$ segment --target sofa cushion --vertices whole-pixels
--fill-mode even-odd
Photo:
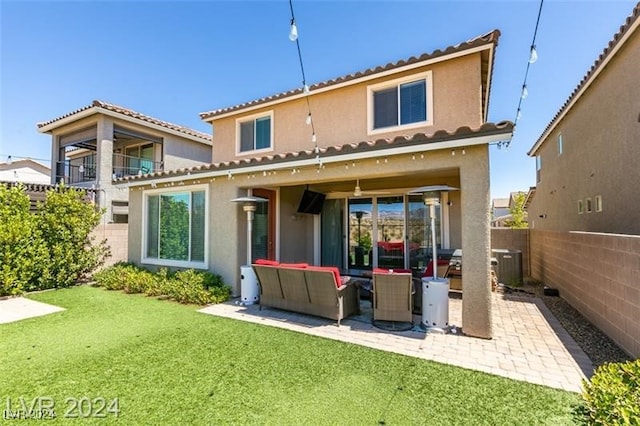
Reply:
[[[334,280],[337,288],[341,287],[342,283],[342,282],[339,269],[337,267],[329,266],[308,266],[307,268],[308,270],[319,271],[325,271],[332,272],[334,276]]]
[[[429,261],[427,267],[424,272],[423,277],[432,277],[433,275],[433,261]],[[438,266],[444,266],[449,265],[449,260],[439,259],[438,260],[437,262]]]
[[[304,269],[308,267],[309,266],[308,263],[280,263],[278,266],[282,267],[300,269]]]
[[[258,259],[254,262],[256,265],[271,266],[278,266],[280,263],[278,261],[265,259]]]

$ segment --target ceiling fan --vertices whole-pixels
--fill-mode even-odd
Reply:
[[[360,186],[359,183],[359,179],[357,179],[355,188],[353,194],[354,197],[360,197],[364,195],[380,195],[389,194],[389,192],[381,191],[362,191]]]

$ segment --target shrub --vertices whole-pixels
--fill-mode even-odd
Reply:
[[[67,287],[74,284],[102,264],[109,253],[105,240],[95,244],[92,232],[99,223],[103,212],[97,210],[93,204],[84,201],[86,191],[61,186],[47,191],[45,203],[38,203],[37,221],[43,238],[45,247],[50,256],[48,266],[48,274],[39,278],[38,283],[38,289],[46,288]]]
[[[130,277],[136,273],[139,269],[136,265],[124,262],[119,262],[109,267],[101,270],[95,273],[93,276],[97,286],[103,287],[109,290],[122,290],[127,286],[127,282]]]
[[[640,359],[623,363],[609,363],[598,367],[590,381],[583,381],[584,389],[582,394],[585,404],[584,413],[588,424],[601,425],[636,425],[640,423]]]
[[[105,241],[96,244],[91,234],[100,221],[101,214],[93,204],[83,201],[86,192],[62,186],[47,191],[45,203],[38,203],[36,213],[30,212],[30,200],[22,185],[10,186],[2,184],[0,188],[0,295],[17,295],[27,291],[69,286],[74,284],[103,263],[109,252]]]
[[[0,296],[20,294],[24,291],[34,289],[39,278],[47,278],[48,272],[46,266],[49,261],[49,255],[44,245],[36,216],[30,213],[30,201],[22,186],[7,187],[1,183],[0,188]]]
[[[125,263],[119,263],[94,274],[96,285],[112,290],[122,290],[128,293],[144,293],[150,296],[166,296],[180,303],[204,304],[213,303],[222,303],[230,298],[230,287],[224,284],[222,278],[218,275],[191,269],[172,273],[166,268],[162,268],[155,274],[131,264]]]

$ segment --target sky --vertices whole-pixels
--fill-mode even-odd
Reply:
[[[290,13],[288,0],[254,1],[58,1],[0,0],[0,162],[23,157],[50,160],[51,136],[38,133],[36,124],[62,115],[101,99],[162,120],[210,133],[211,127],[199,119],[199,113],[237,104],[300,87],[302,79],[295,44],[288,40]],[[451,46],[496,29],[502,31],[495,58],[490,99],[489,122],[515,120],[540,1],[457,1],[342,1],[292,0],[307,82],[311,84]],[[522,101],[522,112],[509,150],[490,147],[491,198],[506,198],[511,191],[526,190],[535,184],[535,163],[528,151],[632,11],[637,1],[609,0],[589,1],[545,0],[536,39],[537,60],[530,68],[527,81],[528,97]],[[320,143],[322,129],[316,129]]]

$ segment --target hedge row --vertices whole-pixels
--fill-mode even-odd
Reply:
[[[71,286],[85,278],[94,270],[103,263],[109,251],[105,241],[95,243],[91,233],[100,222],[102,214],[92,203],[86,201],[86,192],[61,185],[46,192],[46,201],[38,203],[36,211],[30,213],[30,200],[22,185],[14,186],[0,183],[0,296],[17,295],[30,291]]]
[[[208,272],[198,271],[191,269],[172,273],[166,268],[161,268],[156,274],[129,263],[118,263],[94,274],[95,285],[111,290],[122,290],[126,293],[144,293],[150,296],[160,297],[164,296],[181,303],[202,305],[212,303],[219,303],[229,300],[231,288],[225,284],[220,276]]]

